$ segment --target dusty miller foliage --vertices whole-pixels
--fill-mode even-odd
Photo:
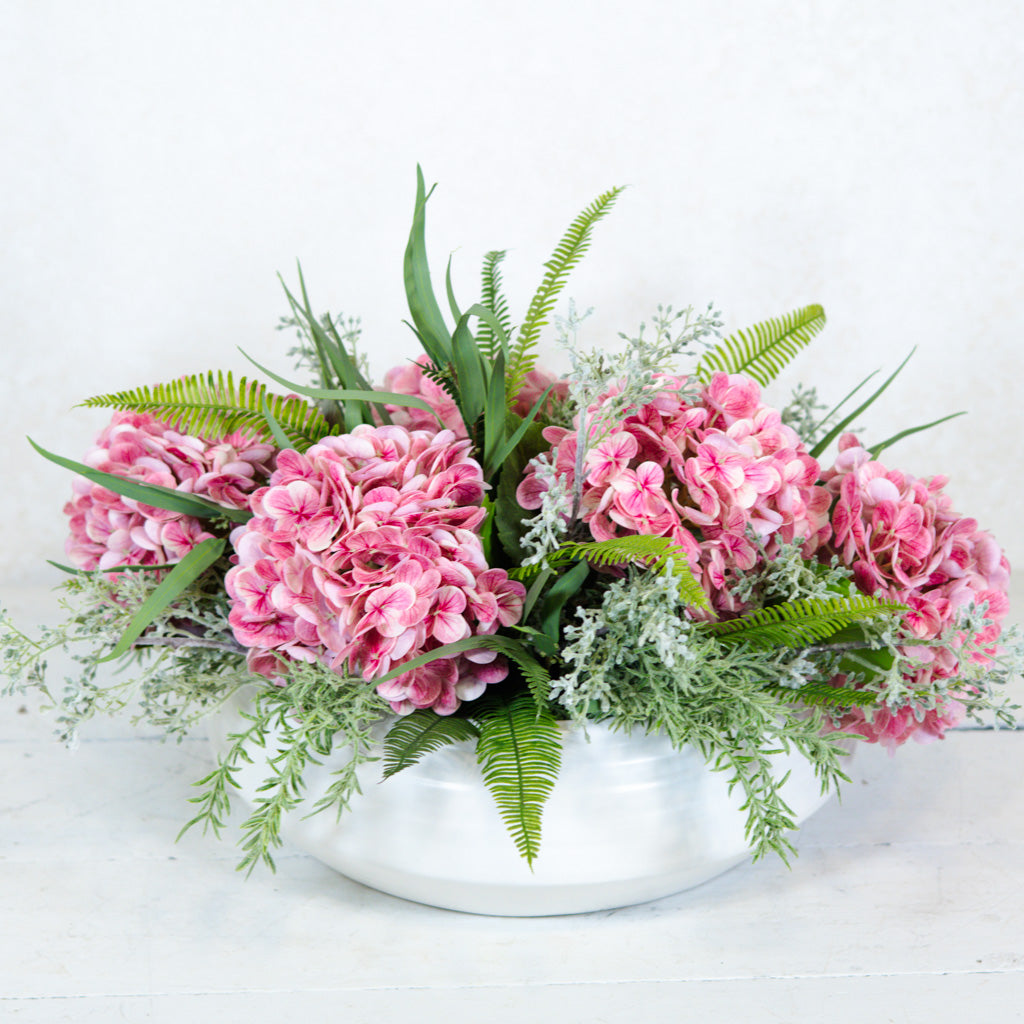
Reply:
[[[965,606],[950,625],[934,638],[918,638],[899,623],[882,620],[863,626],[873,648],[887,650],[892,658],[891,666],[881,668],[875,661],[863,661],[862,671],[849,673],[862,689],[877,694],[877,705],[865,709],[870,718],[877,706],[894,712],[912,706],[916,720],[922,721],[927,712],[955,700],[963,704],[969,717],[980,723],[984,712],[993,713],[997,725],[1014,728],[1019,705],[1012,703],[1002,690],[1011,680],[1024,677],[1024,636],[1016,625],[1003,629],[995,646],[980,645],[972,638],[991,624],[986,603]],[[948,679],[929,672],[923,685],[914,679],[918,671],[929,665],[936,652],[955,651],[958,659],[957,673]],[[852,650],[843,660],[843,668],[850,664],[856,667],[864,655]]]
[[[304,790],[303,772],[310,764],[330,754],[336,733],[343,736],[351,753],[314,809],[342,811],[359,788],[356,768],[374,759],[372,727],[388,712],[387,703],[363,680],[344,677],[318,664],[292,663],[287,686],[279,687],[257,679],[247,670],[244,651],[234,640],[227,626],[228,596],[210,577],[201,578],[180,596],[169,610],[157,617],[131,652],[118,662],[117,674],[100,662],[118,643],[128,624],[159,583],[158,573],[127,570],[116,574],[82,573],[65,581],[60,603],[66,617],[59,627],[43,627],[35,639],[16,628],[6,611],[0,612],[0,640],[6,693],[37,691],[58,711],[58,733],[67,744],[75,745],[80,725],[97,715],[115,715],[130,709],[135,723],[147,723],[180,741],[197,721],[217,708],[240,687],[253,688],[252,710],[241,713],[246,726],[230,738],[230,747],[213,772],[197,783],[203,792],[193,800],[200,808],[185,829],[198,825],[219,834],[227,819],[234,774],[256,747],[268,748],[267,775],[252,813],[241,825],[243,858],[238,867],[248,870],[261,861],[273,867],[272,850],[281,844],[281,817],[299,804]],[[78,668],[56,684],[48,663],[59,654]]]
[[[182,594],[172,609],[154,621],[141,645],[119,662],[116,676],[99,661],[113,650],[134,616],[159,583],[158,573],[125,571],[115,574],[81,573],[63,583],[60,604],[65,616],[59,626],[42,627],[36,639],[16,628],[6,610],[0,613],[0,640],[5,693],[39,691],[58,712],[58,731],[64,742],[75,743],[80,725],[97,715],[114,715],[132,707],[133,721],[149,724],[180,740],[197,720],[220,704],[237,687],[251,680],[243,653],[227,631],[228,597],[209,577],[201,579]],[[56,655],[68,660],[78,669],[58,682],[53,681],[49,663]]]
[[[695,346],[719,335],[722,315],[710,305],[704,312],[695,313],[692,306],[682,310],[659,306],[651,322],[653,333],[642,322],[635,336],[618,335],[625,344],[620,350],[584,349],[580,343],[580,329],[592,310],[580,314],[571,300],[567,316],[555,318],[558,345],[567,351],[570,363],[564,420],[576,419],[577,445],[572,490],[547,462],[535,461],[539,474],[549,485],[539,512],[528,520],[528,529],[522,543],[531,553],[525,564],[534,564],[557,547],[572,522],[579,518],[586,454],[614,429],[614,424],[654,398],[664,388],[660,378],[673,373],[678,357],[692,352]],[[692,398],[698,394],[700,385],[694,381]]]
[[[839,765],[844,751],[835,735],[822,735],[820,713],[779,701],[769,687],[802,685],[819,670],[801,651],[781,647],[770,652],[720,644],[687,618],[674,576],[633,571],[605,587],[598,607],[578,608],[576,622],[566,625],[561,655],[570,670],[552,681],[552,695],[577,722],[589,717],[606,717],[620,729],[663,730],[676,748],[692,743],[716,769],[728,772],[730,787],[740,787],[747,816],[747,837],[756,858],[773,850],[785,859],[793,847],[786,834],[796,827],[769,757],[773,751],[797,749],[810,760],[826,792],[847,779]]]

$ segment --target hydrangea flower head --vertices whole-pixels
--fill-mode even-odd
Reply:
[[[204,496],[228,508],[246,508],[250,492],[267,478],[275,449],[238,433],[216,440],[184,435],[146,413],[116,412],[83,460],[91,468],[130,479]],[[196,517],[157,508],[121,495],[79,476],[73,482],[73,496],[63,509],[70,518],[70,535],[65,548],[73,564],[85,570],[106,569],[129,565],[157,565],[178,561],[200,542],[211,537]]]
[[[853,433],[841,437],[836,463],[823,477],[835,501],[832,516],[834,536],[826,552],[838,554],[842,562],[851,568],[858,588],[868,594],[900,602],[909,608],[902,622],[911,635],[927,641],[947,632],[955,625],[959,612],[968,606],[986,604],[988,624],[971,638],[974,644],[993,653],[1008,608],[1009,562],[993,538],[973,519],[958,514],[943,489],[947,481],[942,475],[924,480],[885,467],[864,448]],[[963,718],[963,706],[951,700],[919,721],[911,709],[878,713],[868,722],[861,711],[852,712],[842,727],[894,747],[912,736],[918,739],[936,738]],[[956,677],[960,662],[955,650],[945,647],[934,651],[929,648],[908,648],[906,652],[922,664],[910,686],[921,688],[933,680]],[[984,661],[985,653],[971,656]]]
[[[371,682],[404,662],[454,641],[492,633],[519,620],[526,588],[486,564],[478,531],[486,513],[480,504],[485,488],[481,468],[468,454],[470,443],[449,431],[411,431],[401,426],[360,426],[347,435],[325,437],[306,452],[282,451],[269,484],[252,496],[253,519],[233,533],[238,564],[228,572],[226,586],[233,603],[230,620],[236,639],[248,648],[251,669],[272,676],[281,672],[281,659],[318,660],[341,672],[352,672]],[[377,686],[398,714],[426,707],[445,715],[507,675],[507,665],[492,652],[483,649],[433,661]]]
[[[729,571],[751,569],[760,557],[758,543],[769,557],[780,544],[801,540],[809,556],[828,535],[828,492],[815,485],[819,464],[810,456],[797,434],[782,422],[780,412],[761,404],[758,383],[743,376],[716,373],[694,401],[685,400],[686,377],[663,376],[658,394],[606,429],[585,456],[581,514],[595,541],[638,533],[668,537],[686,552],[717,612],[736,612],[740,608],[728,589]],[[550,426],[544,432],[556,473],[574,484],[578,432]],[[516,492],[522,508],[539,509],[545,485],[532,465]]]

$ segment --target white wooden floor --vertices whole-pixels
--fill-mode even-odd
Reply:
[[[173,842],[189,811],[190,783],[206,771],[208,754],[202,738],[171,747],[120,722],[96,722],[73,753],[52,739],[52,722],[27,701],[0,701],[0,1020],[23,1022],[338,1022],[613,1022],[742,1021],[767,1022],[995,1022],[1024,1020],[1024,732],[961,731],[930,747],[912,744],[893,759],[878,749],[862,749],[841,805],[831,803],[804,827],[792,871],[773,861],[743,866],[696,890],[630,909],[574,917],[520,920],[474,917],[407,903],[354,884],[293,849],[281,854],[277,875],[259,871],[247,880],[235,873],[235,847],[198,834]],[[6,589],[5,602],[28,624],[53,613],[43,592]]]

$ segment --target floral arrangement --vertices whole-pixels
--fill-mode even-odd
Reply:
[[[283,816],[303,798],[303,768],[339,747],[349,754],[317,808],[343,810],[358,787],[356,767],[377,758],[387,779],[445,743],[475,741],[480,769],[521,854],[531,863],[540,851],[542,809],[560,769],[560,721],[664,732],[676,746],[692,744],[743,793],[751,851],[788,854],[793,821],[769,762],[773,751],[795,749],[811,760],[826,792],[843,782],[842,759],[853,738],[895,748],[909,739],[928,740],[985,709],[1011,721],[997,687],[1021,667],[1021,638],[1000,625],[1007,612],[1008,561],[991,535],[952,508],[943,477],[917,478],[882,462],[882,452],[918,427],[870,444],[849,431],[897,374],[856,403],[870,376],[830,410],[802,386],[780,410],[764,402],[761,390],[823,329],[824,311],[813,305],[722,338],[718,312],[660,308],[651,323],[615,345],[586,351],[579,342],[582,314],[553,317],[556,299],[621,190],[606,191],[574,220],[547,263],[540,286],[515,330],[501,283],[502,251],[485,256],[480,301],[463,310],[446,275],[452,328],[432,289],[425,248],[426,191],[421,173],[403,270],[413,331],[424,351],[374,386],[358,348],[359,322],[313,312],[302,278],[285,323],[300,339],[291,353],[313,378],[302,384],[258,366],[280,389],[214,372],[90,399],[84,405],[115,410],[81,464],[36,449],[73,472],[64,623],[33,639],[1,619],[8,690],[37,686],[57,705],[65,739],[93,714],[127,709],[178,737],[240,687],[253,688],[252,707],[216,768],[200,782],[193,825],[221,830],[235,773],[250,744],[272,742],[266,783],[243,829],[243,867],[272,859]],[[44,678],[47,652],[84,644],[79,673],[54,694]],[[558,378],[537,366],[540,333],[551,322],[571,368]],[[113,679],[99,670],[111,660],[132,668]]]

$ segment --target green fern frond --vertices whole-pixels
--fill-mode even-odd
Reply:
[[[476,756],[485,783],[494,798],[500,814],[521,855],[531,867],[539,852],[541,837],[541,821],[543,806],[553,789],[561,763],[561,739],[556,721],[546,710],[540,711],[529,694],[523,693],[507,704],[489,704],[476,719],[480,729]]]
[[[502,279],[500,269],[500,264],[507,254],[505,250],[488,252],[485,256],[482,274],[482,295],[481,304],[492,312],[507,336],[511,331],[511,320],[506,299],[502,290]],[[497,339],[491,326],[481,320],[477,336],[477,344],[487,359],[493,361],[497,354]]]
[[[753,647],[765,649],[773,647],[804,647],[827,640],[840,630],[868,619],[892,615],[906,609],[896,602],[878,600],[864,595],[853,597],[819,598],[803,599],[766,607],[728,621],[702,624],[701,628],[710,633],[723,643],[748,643]]]
[[[821,305],[811,305],[781,316],[762,322],[728,337],[703,356],[698,364],[695,374],[702,382],[708,382],[715,371],[722,371],[732,374],[746,374],[766,387],[792,359],[821,331],[825,324],[825,315]]]
[[[300,398],[269,393],[262,383],[241,378],[236,384],[230,372],[210,372],[205,375],[194,375],[163,384],[92,397],[80,404],[86,407],[112,408],[150,414],[182,432],[212,438],[224,436],[242,428],[273,444],[274,436],[263,411],[265,403],[273,419],[297,449],[303,450],[331,432],[330,426],[316,408]]]
[[[556,568],[575,561],[584,561],[593,566],[619,566],[625,564],[639,564],[656,572],[662,572],[671,558],[673,573],[679,580],[681,597],[687,605],[704,609],[709,607],[708,598],[691,568],[685,551],[669,538],[649,535],[631,535],[598,542],[571,542],[563,545],[550,554],[545,561],[536,565],[518,567],[508,572],[510,576],[521,581],[533,579],[546,568]]]
[[[813,706],[842,708],[857,706],[869,706],[879,702],[879,694],[870,690],[856,689],[850,687],[834,686],[827,682],[813,682],[797,688],[790,688],[779,686],[770,686],[765,689],[782,701],[788,703],[800,703]]]
[[[401,718],[389,731],[384,741],[383,759],[384,765],[383,778],[387,779],[398,772],[416,763],[426,754],[453,743],[474,739],[479,735],[479,731],[473,723],[467,719],[440,715],[430,710],[423,710]]]
[[[545,264],[546,273],[530,304],[509,359],[507,396],[510,405],[514,404],[526,376],[536,363],[536,350],[541,328],[547,324],[557,297],[567,281],[570,272],[588,250],[594,225],[609,212],[624,187],[616,187],[602,194],[578,215],[562,238],[551,257]]]
[[[422,367],[423,375],[437,384],[458,404],[460,399],[460,394],[454,374],[448,369],[441,369],[429,361]]]

